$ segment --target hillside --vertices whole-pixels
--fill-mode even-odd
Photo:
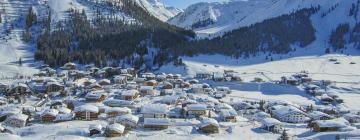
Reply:
[[[245,1],[236,0],[227,2],[204,3],[200,3],[190,6],[181,13],[168,21],[170,23],[182,27],[195,30],[195,31],[200,37],[217,36],[229,31],[261,22],[267,19],[273,18],[299,10],[305,8],[315,7],[319,5],[324,12],[336,4],[341,2],[339,9],[345,10],[349,10],[351,7],[351,3],[355,3],[357,0],[350,0],[346,1],[336,0],[331,1],[321,0],[317,1],[309,0],[253,0]],[[334,14],[339,14],[344,12],[333,12],[326,16],[329,17],[335,17],[338,15],[331,15]],[[344,21],[348,21],[344,15]]]
[[[182,10],[174,7],[169,7],[165,5],[158,0],[136,0],[137,3],[147,11],[162,21],[164,21],[164,22],[173,17],[179,13],[183,11]]]

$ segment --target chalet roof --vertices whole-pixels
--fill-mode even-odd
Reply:
[[[337,119],[327,120],[318,120],[314,122],[321,128],[340,128],[347,127],[349,124],[349,122],[343,118],[335,118]]]
[[[139,121],[139,117],[131,114],[124,114],[126,115],[117,116],[115,119],[116,122],[120,122],[126,120],[127,120],[137,123]]]
[[[125,129],[125,127],[123,125],[116,123],[109,125],[105,128],[108,130],[114,131],[119,133],[123,133]]]
[[[22,110],[18,108],[10,107],[7,108],[0,111],[0,116],[4,116],[7,115],[8,116],[17,114],[21,114],[22,112]]]
[[[74,112],[91,111],[90,112],[98,113],[99,111],[98,107],[93,105],[83,105],[81,106],[75,107]]]
[[[24,83],[14,83],[10,86],[13,88],[20,87],[28,88],[28,86]]]
[[[6,120],[13,120],[14,119],[22,121],[26,121],[28,118],[28,116],[24,114],[15,114],[13,115],[12,115],[6,118]]]
[[[308,116],[313,119],[317,119],[316,120],[321,118],[322,117],[335,118],[325,113],[318,111],[313,111],[309,113],[308,112]]]
[[[232,109],[234,108],[230,105],[226,103],[221,103],[217,105],[214,107],[218,110],[225,109]]]
[[[131,109],[130,109],[126,107],[108,107],[110,108],[106,108],[105,113],[116,112],[131,113]]]
[[[232,109],[224,109],[220,111],[220,114],[224,117],[237,116],[238,115],[236,111]]]
[[[98,124],[93,124],[89,126],[89,130],[93,130],[102,131],[102,127],[103,129],[102,125]]]
[[[279,120],[272,118],[265,118],[261,120],[261,123],[266,126],[283,125],[282,124]]]
[[[152,86],[140,86],[140,90],[153,90],[155,88]]]
[[[281,117],[287,114],[292,113],[298,113],[306,115],[303,111],[299,110],[299,109],[292,106],[288,106],[276,105],[278,106],[274,106],[275,110],[273,110],[273,113],[280,117]]]
[[[90,99],[98,99],[102,96],[105,95],[105,91],[92,91],[94,92],[90,92],[86,94],[85,98]]]
[[[66,114],[71,113],[71,110],[70,109],[65,107],[62,107],[58,109],[59,113],[62,114]]]
[[[70,113],[66,114],[57,114],[56,119],[55,117],[55,121],[69,121],[73,119],[74,118],[74,114],[73,113]]]
[[[213,125],[219,127],[219,125],[218,121],[214,120],[216,119],[210,118],[203,118],[203,120],[201,122],[200,126],[201,128],[209,125]]]
[[[134,96],[138,94],[139,92],[136,90],[126,90],[121,92],[121,96]]]
[[[265,112],[261,111],[254,114],[254,115],[257,119],[261,119],[271,117],[271,115]]]
[[[121,105],[131,105],[135,103],[132,101],[123,100],[113,99],[109,99],[111,100],[106,100],[104,103],[104,104],[109,105],[114,105],[115,104],[120,106]]]
[[[207,106],[204,104],[188,104],[187,107],[188,112],[189,111],[196,110],[207,110]]]
[[[166,118],[145,118],[144,121],[144,125],[170,125],[170,120]]]
[[[48,115],[55,116],[60,112],[58,110],[54,109],[47,109],[42,112],[41,116]]]
[[[168,103],[173,102],[178,100],[180,98],[177,96],[171,96],[167,95],[167,96],[162,97],[161,102],[166,103]]]
[[[168,106],[164,104],[150,104],[143,106],[141,110],[141,113],[144,114],[167,114],[169,110],[168,111]]]

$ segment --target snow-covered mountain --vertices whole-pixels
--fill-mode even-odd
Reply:
[[[321,11],[323,12],[328,11],[330,7],[334,6],[335,4],[339,3],[342,10],[349,10],[351,6],[351,3],[355,3],[356,0],[288,0],[250,0],[246,1],[238,0],[234,0],[227,2],[201,3],[195,4],[190,6],[181,13],[176,16],[168,21],[170,23],[182,27],[195,30],[200,36],[216,35],[239,28],[240,27],[246,26],[263,21],[264,20],[280,16],[281,15],[288,14],[297,10],[304,8],[308,8],[312,6],[321,6]],[[334,19],[338,18],[337,15],[344,12],[334,12],[335,14],[326,15]],[[345,15],[339,18],[346,18],[347,12]]]
[[[137,3],[147,11],[154,16],[163,21],[166,21],[171,18],[177,15],[178,13],[183,12],[182,10],[174,7],[169,7],[165,5],[161,2],[158,0],[136,0]]]

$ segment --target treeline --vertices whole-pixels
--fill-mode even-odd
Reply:
[[[97,10],[96,16],[90,21],[84,11],[79,11],[75,9],[69,10],[69,20],[58,23],[55,31],[50,33],[50,27],[45,29],[44,33],[38,40],[37,51],[35,55],[35,60],[42,60],[51,66],[60,66],[67,62],[72,61],[84,64],[93,63],[98,66],[115,66],[120,65],[120,60],[125,60],[121,63],[126,63],[134,66],[138,68],[142,67],[148,60],[145,60],[149,57],[153,60],[152,64],[157,65],[161,65],[176,59],[178,57],[170,54],[171,48],[176,48],[186,43],[190,39],[196,35],[191,31],[182,29],[163,22],[152,16],[132,1],[130,0],[123,0],[123,6],[114,8],[125,13],[136,19],[136,22],[130,23],[124,21],[124,19],[119,19],[114,16],[105,16],[101,14],[101,10]],[[158,53],[149,54],[148,47],[158,48]],[[52,15],[49,14],[49,23]]]
[[[195,55],[201,53],[208,53],[213,54],[218,53],[230,56],[239,57],[243,56],[248,57],[252,55],[255,55],[260,52],[279,53],[286,53],[294,49],[290,45],[295,44],[304,47],[309,44],[316,39],[315,34],[315,30],[312,25],[309,16],[317,12],[321,7],[313,7],[310,8],[299,10],[290,14],[284,15],[274,18],[266,20],[260,23],[257,23],[247,27],[243,27],[232,31],[225,34],[223,36],[212,39],[211,40],[207,39],[190,42],[183,51],[182,53],[189,55]]]
[[[343,49],[344,48],[346,43],[345,36],[348,33],[350,29],[350,27],[348,23],[344,24],[340,24],[336,29],[336,30],[331,33],[329,42],[330,42],[331,45],[335,51],[341,49]]]

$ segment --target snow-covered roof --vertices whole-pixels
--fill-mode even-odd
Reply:
[[[150,80],[146,82],[153,83],[157,83],[157,81],[155,80]]]
[[[70,109],[65,107],[62,107],[58,109],[59,113],[62,114],[66,114],[71,113],[71,110]]]
[[[126,115],[117,116],[115,119],[116,122],[120,122],[126,120],[127,120],[137,123],[139,121],[139,117],[131,114],[124,114]]]
[[[48,115],[55,116],[60,112],[58,110],[54,109],[47,109],[42,112],[41,116]]]
[[[265,112],[261,111],[258,112],[253,115],[258,119],[266,118],[271,117],[271,115]]]
[[[57,114],[56,119],[55,117],[55,121],[69,121],[73,119],[75,115],[73,113],[69,113],[67,114]]]
[[[92,91],[94,92],[90,92],[86,94],[85,98],[90,99],[98,99],[102,96],[106,94],[105,93],[104,91]]]
[[[94,130],[101,131],[103,127],[101,126],[103,125],[97,124],[93,124],[89,126],[89,130]]]
[[[313,119],[317,120],[321,118],[322,117],[324,117],[333,118],[333,117],[325,113],[318,111],[313,111],[309,113],[308,112],[308,116]]]
[[[306,87],[304,88],[312,89],[321,88],[318,86],[313,84],[309,84],[304,86]]]
[[[121,96],[134,96],[138,94],[139,93],[138,90],[125,90],[127,91],[122,91],[121,94]]]
[[[221,103],[217,105],[214,107],[218,110],[225,109],[232,109],[234,108],[230,105],[226,103]]]
[[[8,116],[22,113],[22,110],[18,108],[11,107],[7,107],[9,108],[6,108],[2,110],[1,109],[0,116],[4,116],[7,115]]]
[[[264,125],[269,126],[278,125],[282,125],[282,124],[279,120],[272,118],[265,118],[261,120],[261,123]]]
[[[178,100],[180,98],[177,96],[172,96],[166,95],[168,96],[164,96],[161,100],[161,102],[166,103],[170,103]]]
[[[111,100],[107,100],[103,103],[110,106],[115,104],[120,106],[121,105],[131,105],[135,103],[132,101],[123,100],[113,99],[109,99]]]
[[[207,110],[207,106],[204,104],[188,104],[187,106],[187,110],[191,111],[192,110]]]
[[[203,118],[203,120],[201,122],[200,127],[204,127],[209,125],[213,125],[219,127],[219,125],[218,121],[214,120],[216,119],[210,118]]]
[[[141,113],[144,114],[167,114],[169,110],[168,111],[168,106],[164,104],[150,104],[143,106],[141,110]]]
[[[28,87],[25,83],[21,83],[15,82],[17,83],[13,83],[11,86],[12,88],[21,87],[28,88]]]
[[[131,113],[131,109],[130,109],[126,107],[110,107],[106,109],[105,112],[105,113],[116,112]]]
[[[224,117],[237,116],[238,115],[236,111],[232,109],[224,109],[220,111],[220,114]]]
[[[144,121],[144,125],[170,125],[170,120],[166,118],[145,118]]]
[[[155,88],[152,86],[140,86],[140,90],[153,90]]]
[[[12,115],[6,118],[6,120],[10,120],[14,119],[22,121],[26,121],[28,118],[28,116],[24,114],[15,114],[13,115]]]
[[[273,113],[277,115],[279,117],[281,117],[287,114],[292,113],[298,113],[306,115],[304,112],[295,107],[291,106],[276,105],[278,106],[274,106],[272,107],[276,110],[273,110]]]
[[[327,120],[318,120],[314,122],[321,128],[325,127],[326,128],[332,127],[339,128],[347,127],[349,124],[349,122],[343,118],[335,118],[337,119]]]
[[[91,111],[90,112],[98,113],[99,111],[98,107],[93,105],[83,105],[81,106],[75,107],[74,112]]]
[[[96,83],[96,80],[95,79],[83,78],[81,79],[76,79],[78,80],[74,81],[74,83],[76,86],[80,86],[85,85],[83,84],[88,82],[91,83]]]
[[[125,129],[125,127],[123,125],[116,123],[109,125],[105,128],[108,130],[114,131],[119,133],[123,133]]]

